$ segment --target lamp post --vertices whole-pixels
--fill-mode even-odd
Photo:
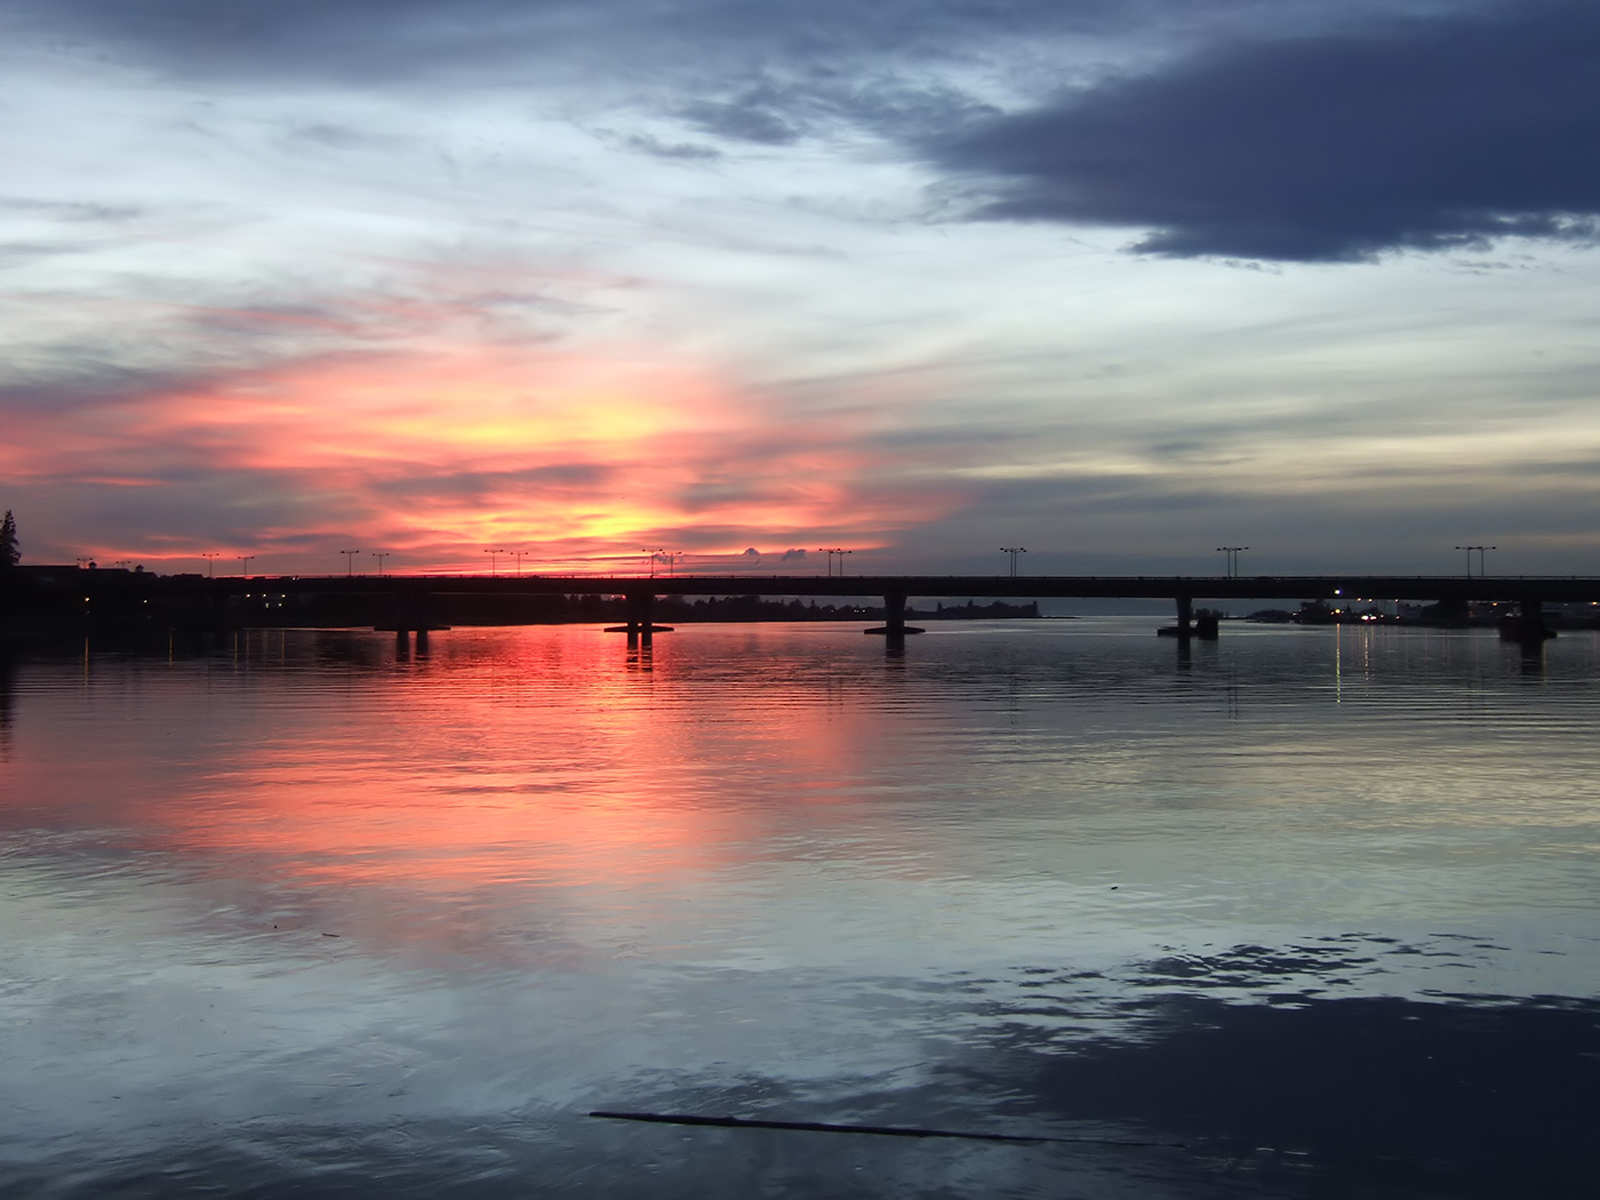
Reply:
[[[1472,545],[1462,546],[1458,545],[1454,549],[1466,552],[1466,572],[1468,580],[1472,578],[1472,554],[1475,550],[1479,555],[1480,578],[1486,575],[1486,551],[1497,550],[1497,546]]]
[[[373,552],[373,556],[378,560],[378,566],[377,573],[380,578],[383,576],[383,560],[393,552]]]
[[[848,549],[836,547],[832,548],[819,548],[818,552],[828,554],[827,565],[827,573],[830,578],[833,574],[833,563],[836,555],[839,559],[839,576],[843,577],[843,556],[853,552]]]
[[[249,564],[256,555],[245,555],[240,557],[242,577],[249,578]]]
[[[656,568],[658,561],[667,554],[664,549],[659,548],[653,549],[645,548],[640,551],[647,556],[647,573],[649,578],[654,578],[656,574]]]
[[[339,551],[347,557],[347,577],[353,576],[353,557],[361,552],[359,549],[353,550],[348,549]]]
[[[1018,555],[1027,552],[1025,547],[1001,547],[1001,552],[1008,554],[1010,557],[1010,578],[1016,578],[1018,573]]]
[[[522,561],[524,557],[531,556],[531,552],[518,550],[512,552],[516,560],[516,570],[518,575],[522,575]]]
[[[499,553],[507,552],[500,548],[487,548],[483,552],[491,555],[491,572],[492,576],[497,576],[497,562]]]
[[[1227,557],[1226,562],[1226,578],[1237,578],[1238,568],[1238,554],[1242,551],[1247,551],[1251,548],[1247,546],[1224,546],[1216,548],[1218,552],[1225,553]]]
[[[201,556],[208,560],[208,578],[214,578],[214,562],[216,558],[220,557],[220,552],[203,552]]]

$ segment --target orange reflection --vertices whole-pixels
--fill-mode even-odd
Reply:
[[[440,637],[427,658],[397,664],[386,638],[347,638],[365,662],[318,670],[314,635],[274,635],[269,654],[254,646],[235,666],[190,664],[163,681],[152,670],[141,677],[161,740],[135,722],[61,773],[72,756],[55,745],[45,771],[21,763],[10,808],[70,797],[73,816],[95,826],[139,829],[148,848],[216,865],[219,877],[349,897],[352,889],[404,898],[382,902],[397,913],[420,901],[470,897],[487,889],[682,889],[705,877],[759,869],[764,848],[810,829],[794,798],[847,802],[867,771],[880,726],[869,705],[828,698],[827,689],[741,672],[702,686],[683,677],[675,649],[657,641],[652,672],[628,671],[625,639],[591,629],[549,627]],[[434,932],[374,917],[387,936],[428,938]],[[845,805],[830,810],[830,827],[873,819]],[[90,663],[85,704],[92,710],[99,668]],[[770,708],[772,721],[750,722],[753,703]],[[80,735],[86,711],[60,727]],[[175,722],[185,741],[170,742]]]

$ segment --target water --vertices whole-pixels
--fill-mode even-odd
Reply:
[[[1185,658],[1143,618],[935,626],[897,658],[851,625],[688,626],[641,654],[593,628],[546,627],[437,633],[427,654],[401,657],[389,634],[258,632],[205,649],[12,655],[0,663],[0,1186],[19,1196],[932,1197],[1486,1196],[1579,1193],[1594,1176],[1600,1099],[1599,639],[1568,633],[1534,661],[1478,632],[1229,627]],[[632,1124],[588,1117],[594,1108],[905,1126],[1069,1139],[1020,1143]]]

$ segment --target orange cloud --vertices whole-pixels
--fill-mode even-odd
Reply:
[[[202,478],[229,497],[231,524],[256,546],[285,546],[354,537],[399,551],[394,566],[482,568],[481,547],[495,545],[531,549],[544,566],[636,552],[647,543],[706,553],[735,553],[758,541],[778,550],[819,536],[872,545],[891,531],[944,515],[953,499],[878,445],[898,397],[823,416],[788,412],[781,403],[763,403],[703,367],[636,348],[591,355],[534,348],[456,344],[402,352],[326,357],[260,370],[241,370],[131,398],[78,407],[67,422],[36,416],[25,472],[35,479],[72,480],[94,488],[182,490]],[[148,546],[171,542],[181,531],[150,529]]]

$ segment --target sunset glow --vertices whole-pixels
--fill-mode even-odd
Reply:
[[[996,546],[1025,543],[1039,573],[1204,571],[1219,540],[1249,543],[1273,571],[1451,569],[1453,544],[1492,539],[1508,572],[1586,573],[1600,564],[1600,535],[1574,518],[1596,498],[1600,189],[1584,151],[1600,133],[1592,82],[1600,19],[1575,0],[1362,4],[920,7],[802,16],[791,5],[724,7],[474,3],[463,20],[416,0],[375,23],[360,6],[243,3],[237,22],[211,22],[184,0],[158,0],[145,22],[102,0],[5,0],[19,13],[2,54],[12,95],[0,259],[0,504],[15,511],[27,562],[132,561],[183,571],[229,555],[266,574],[335,572],[353,547],[397,570],[479,570],[502,547],[544,570],[602,570],[656,547],[703,566],[765,568],[786,553],[847,545],[861,569],[984,572],[1003,566]]]
[[[738,555],[752,545],[779,552],[821,536],[871,541],[905,524],[935,517],[952,499],[935,495],[868,446],[876,413],[808,419],[771,411],[705,369],[635,350],[607,358],[478,346],[330,358],[226,376],[207,385],[79,408],[65,422],[36,416],[27,449],[13,444],[6,463],[20,483],[74,478],[129,491],[170,489],[176,475],[232,481],[234,489],[280,496],[293,505],[294,520],[263,521],[255,545],[344,538],[390,547],[413,567],[480,570],[482,546],[523,549],[543,568],[587,568],[651,542],[702,555]],[[185,551],[153,542],[145,552],[182,561]],[[98,465],[115,458],[124,470],[117,477],[99,474]]]

